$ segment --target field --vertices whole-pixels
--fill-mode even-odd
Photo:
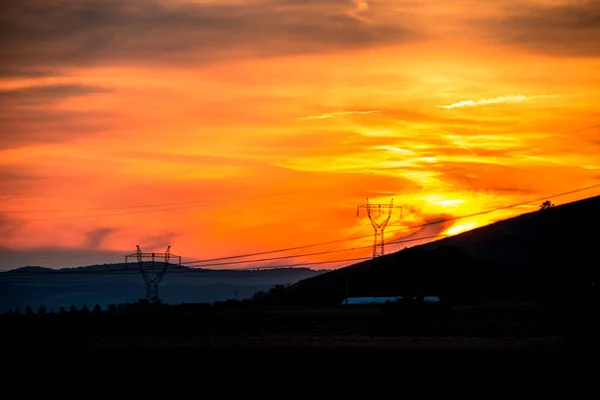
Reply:
[[[525,304],[521,305],[499,305],[456,308],[452,310],[436,309],[410,312],[376,306],[343,307],[331,309],[281,308],[260,309],[224,308],[196,309],[192,307],[161,311],[118,314],[63,314],[3,316],[2,344],[13,350],[17,348],[26,349],[68,348],[87,349],[201,349],[214,351],[238,349],[251,350],[347,350],[351,349],[366,350],[505,349],[523,350],[532,349],[564,349],[569,347],[576,332],[563,329],[562,320],[548,317],[548,311],[538,306]]]
[[[122,371],[122,376],[138,376],[141,372],[166,373],[177,379],[180,370],[193,376],[215,376],[218,382],[226,376],[251,376],[259,381],[276,376],[294,381],[293,376],[329,376],[327,383],[335,387],[339,373],[369,376],[379,379],[384,375],[394,375],[406,370],[423,371],[440,376],[485,373],[511,365],[511,371],[521,370],[525,377],[532,371],[569,369],[569,373],[585,364],[575,362],[594,353],[596,339],[593,329],[586,333],[579,329],[566,329],[562,321],[539,305],[488,306],[422,311],[417,316],[377,306],[321,309],[299,308],[196,308],[192,306],[154,312],[101,313],[0,316],[0,350],[6,363],[41,369],[54,371],[54,364],[67,365],[76,372],[96,370],[101,377],[108,371]]]

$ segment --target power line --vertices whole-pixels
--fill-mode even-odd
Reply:
[[[295,256],[290,256],[274,257],[265,259],[245,260],[236,262],[205,264],[209,262],[222,261],[253,256],[270,254],[292,250],[309,248],[332,243],[337,243],[345,241],[369,237],[372,235],[365,235],[352,238],[348,238],[327,242],[295,247],[234,256],[216,258],[204,260],[186,262],[180,264],[202,264],[193,266],[199,268],[214,266],[241,264],[253,262],[280,260],[292,258]],[[537,202],[580,192],[594,188],[600,187],[600,184],[598,184],[527,201],[509,205],[475,213],[433,221],[396,230],[391,232],[398,232],[410,229],[438,224],[486,214],[500,210],[512,208]],[[6,276],[46,274],[84,274],[88,273],[97,274],[112,274],[116,273],[137,274],[140,270],[137,268],[123,268],[103,271],[78,271],[73,269],[67,270],[61,270],[50,272],[40,272],[36,271],[26,272],[6,272],[0,275]],[[446,237],[451,235],[435,235],[427,237],[421,237],[413,239],[401,239],[389,242],[391,244],[419,241],[439,237]],[[310,255],[321,255],[355,250],[361,247],[356,248],[331,250],[304,255],[306,258]],[[275,268],[288,268],[293,266],[318,264],[322,262],[306,262],[307,263],[281,265]],[[225,271],[238,271],[243,269],[231,269]],[[332,261],[332,263],[343,262],[343,260]],[[253,269],[259,269],[259,267],[254,267]],[[188,271],[195,271],[193,268]],[[174,269],[170,265],[169,269]]]
[[[121,268],[112,270],[100,271],[96,270],[92,271],[78,271],[74,269],[64,271],[62,270],[57,270],[50,272],[41,272],[37,271],[25,272],[7,272],[0,274],[0,277],[4,276],[43,275],[49,274],[55,276],[66,274],[138,274],[138,268]],[[251,270],[266,270],[260,267],[249,268],[227,269],[208,270],[195,268],[188,268],[178,265],[171,265],[167,267],[175,274],[192,274],[203,273],[210,274],[211,277],[216,277],[215,273],[228,274]],[[351,262],[358,261],[373,260],[373,257],[358,257],[354,258],[350,258],[322,261],[307,262],[281,265],[271,269],[280,269],[304,266],[331,264],[343,262]],[[402,239],[390,242],[390,244],[424,240],[435,237],[447,237],[451,235],[436,235],[429,237],[423,237],[412,239]],[[548,199],[589,189],[589,187],[556,194],[543,199]],[[539,201],[539,199],[498,208],[489,212]],[[250,262],[247,260],[240,262],[223,263],[203,265],[201,267],[221,265],[230,265]],[[437,224],[447,222],[444,220],[428,223],[427,225]],[[337,251],[333,250],[314,254],[319,254],[332,253]],[[452,220],[466,217],[467,216],[452,218]],[[291,258],[286,256],[279,259]],[[600,187],[600,185],[594,185],[594,187]],[[259,260],[249,260],[258,262]],[[346,250],[337,250],[341,252]],[[272,260],[277,258],[269,258]],[[371,246],[364,246],[365,248]]]
[[[4,276],[45,275],[51,274],[55,277],[65,274],[96,274],[100,275],[109,274],[133,274],[137,275],[139,268],[118,268],[120,269],[107,270],[79,271],[75,269],[65,270],[55,270],[51,272],[41,272],[37,271],[25,272],[8,272],[0,274],[0,277]],[[210,277],[216,277],[220,273],[224,276],[245,271],[256,270],[265,270],[265,267],[256,267],[229,269],[206,270],[206,269],[193,268],[170,264],[168,267],[172,274],[210,274]],[[579,192],[600,186],[600,184],[591,186],[560,193],[542,198],[514,204],[490,210],[458,217],[435,221],[415,226],[425,226],[437,224],[469,217],[509,208],[541,201]],[[372,257],[356,257],[323,261],[305,262],[282,265],[268,269],[281,269],[305,266],[309,266],[361,261],[374,260]],[[290,258],[295,256],[283,256],[259,260],[249,260],[226,263],[207,264],[199,266],[200,267],[227,265]],[[402,239],[389,242],[391,244],[423,240],[438,237],[447,237],[452,235],[433,235],[433,236],[414,238],[416,239]],[[344,251],[355,250],[353,249],[342,249],[308,254],[304,256],[325,254]],[[372,246],[361,246],[367,248]]]
[[[300,255],[289,255],[291,256],[285,256],[265,258],[248,260],[236,261],[220,263],[202,264],[197,267],[207,267],[227,265],[232,265],[259,262],[288,259],[295,258]],[[357,250],[360,249],[373,248],[369,245],[367,246],[359,246],[351,248],[340,249],[304,254],[301,255],[302,257],[306,257],[318,255],[323,255]],[[434,235],[413,239],[399,240],[388,242],[388,244],[406,243],[411,242],[423,240],[437,238],[446,237],[449,235]],[[269,268],[267,267],[259,267],[262,268]],[[278,268],[276,265],[274,268]]]
[[[370,260],[374,259],[371,257],[359,257],[357,258],[350,258],[334,260],[324,261],[313,262],[309,262],[293,264],[287,264],[284,266],[279,267],[281,268],[290,268],[302,266],[319,265],[330,264],[334,263],[347,262],[361,261]]]
[[[0,276],[10,276],[47,275],[74,274],[78,275],[83,274],[99,275],[114,274],[137,275],[139,272],[137,267],[130,268],[124,267],[123,268],[108,270],[90,270],[92,271],[64,270],[19,272],[6,272]],[[176,271],[180,271],[185,273],[199,271],[200,268],[229,265],[245,264],[249,263],[289,259],[298,257],[298,255],[285,256],[229,262],[205,264],[194,267],[180,267],[176,265],[169,265],[167,269]],[[278,266],[238,268],[225,270],[219,269],[210,271],[238,271],[262,269],[275,269],[288,268],[292,266],[317,264],[324,263],[323,262],[306,262],[294,264],[287,264]],[[351,248],[331,250],[300,255],[304,257],[329,254],[368,248],[372,246],[359,246]],[[402,239],[389,242],[389,244],[406,243],[428,239],[448,237],[450,235],[433,235],[429,236],[410,239]],[[333,263],[345,261],[349,259],[344,259],[340,260],[336,260],[326,261]],[[153,267],[146,267],[147,270]]]
[[[305,249],[297,253],[293,256],[288,256],[292,258],[300,257],[300,260],[302,260],[306,257],[310,256],[310,254],[306,255],[305,252],[308,249]],[[350,234],[345,237],[349,238],[356,235],[366,228],[370,224],[365,224],[359,229],[354,231]],[[276,261],[267,266],[262,267],[260,268],[266,269],[274,267],[277,268]],[[351,249],[343,249],[335,250],[340,252],[345,251],[351,251],[355,249],[353,248]],[[250,261],[247,262],[251,262],[251,259]]]
[[[573,190],[531,200],[478,212],[454,217],[447,218],[401,228],[396,230],[389,231],[389,233],[394,233],[433,225],[487,214],[498,211],[517,207],[533,203],[580,192],[600,187],[600,183],[595,185],[589,186]],[[226,260],[264,255],[276,253],[303,249],[337,243],[345,242],[351,240],[364,239],[372,235],[365,235],[306,245],[259,252],[200,260],[182,262],[182,264],[195,264],[209,262]]]
[[[350,237],[333,241],[282,249],[224,257],[209,259],[184,262],[180,264],[195,264],[194,267],[203,267],[229,265],[245,264],[253,262],[281,260],[297,257],[297,255],[266,258],[223,263],[210,263],[216,261],[222,261],[276,253],[300,249],[304,249],[329,244],[342,242],[370,237],[372,235],[362,235],[364,236]],[[458,220],[487,214],[501,210],[508,209],[541,201],[600,187],[600,184],[590,186],[556,194],[524,202],[513,204],[484,211],[418,224],[391,231],[392,232],[399,232]],[[450,235],[433,235],[426,237],[422,237],[414,239],[401,239],[389,242],[391,244],[405,243],[449,236]],[[349,249],[341,249],[318,252],[303,255],[304,257],[336,253],[370,247],[371,246],[361,246]],[[111,271],[88,271],[96,273],[110,273],[118,271],[116,269]],[[68,271],[71,273],[88,273],[80,271]],[[34,274],[40,272],[30,272],[29,274]],[[59,273],[67,273],[67,271],[62,271]]]

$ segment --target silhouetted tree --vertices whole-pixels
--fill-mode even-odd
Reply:
[[[85,314],[89,314],[90,312],[90,311],[86,304],[84,304],[81,309],[81,313]]]
[[[71,305],[69,311],[72,314],[77,314],[78,312],[77,308],[73,305]]]
[[[551,208],[555,206],[556,205],[549,200],[547,200],[543,202],[539,207],[540,210],[543,210]]]
[[[29,304],[26,308],[25,314],[28,315],[33,315],[34,313],[32,308]]]
[[[46,306],[42,305],[41,304],[38,310],[38,315],[42,315],[46,314]]]
[[[252,300],[259,300],[264,298],[267,294],[268,293],[263,290],[258,290],[260,291],[255,292],[252,297]]]
[[[10,309],[4,314],[9,315],[13,315],[13,311],[14,310]]]
[[[97,303],[93,309],[93,313],[96,314],[100,314],[102,310],[100,305],[98,304]]]
[[[66,310],[62,305],[59,309],[59,314],[65,314],[66,312]]]
[[[21,315],[21,312],[19,308],[17,306],[14,311],[14,315]]]

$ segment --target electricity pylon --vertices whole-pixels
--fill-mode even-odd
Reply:
[[[362,207],[366,208],[368,216],[374,229],[374,235],[373,256],[374,258],[385,254],[384,243],[384,231],[391,217],[393,208],[400,208],[401,214],[402,217],[402,206],[393,206],[393,200],[392,198],[389,204],[370,204],[368,198],[366,198],[366,204],[364,205],[357,206],[357,216],[359,216],[360,208]],[[374,219],[380,217],[382,209],[388,209],[388,216],[383,222],[379,223]],[[372,211],[373,209],[377,210],[377,216],[374,217]]]
[[[156,302],[159,300],[158,293],[158,287],[167,270],[170,258],[174,257],[179,259],[179,266],[181,263],[181,256],[174,255],[170,253],[171,246],[168,246],[164,253],[143,253],[141,250],[139,245],[136,245],[137,252],[126,256],[125,262],[128,263],[129,258],[135,257],[137,260],[139,269],[146,284],[146,299],[150,302]],[[156,258],[164,258],[164,263],[161,269],[152,278],[148,272],[147,269],[153,270]],[[151,264],[150,268],[144,268],[143,263],[143,258],[151,258]]]

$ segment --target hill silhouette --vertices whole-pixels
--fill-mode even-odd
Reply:
[[[379,296],[439,296],[445,301],[457,304],[478,303],[489,301],[550,301],[580,294],[598,281],[597,240],[596,226],[600,226],[600,196],[582,200],[525,214],[444,239],[407,249],[303,280],[288,288],[284,294],[278,293],[277,298],[263,299],[267,301],[318,306],[340,305],[346,297]]]

